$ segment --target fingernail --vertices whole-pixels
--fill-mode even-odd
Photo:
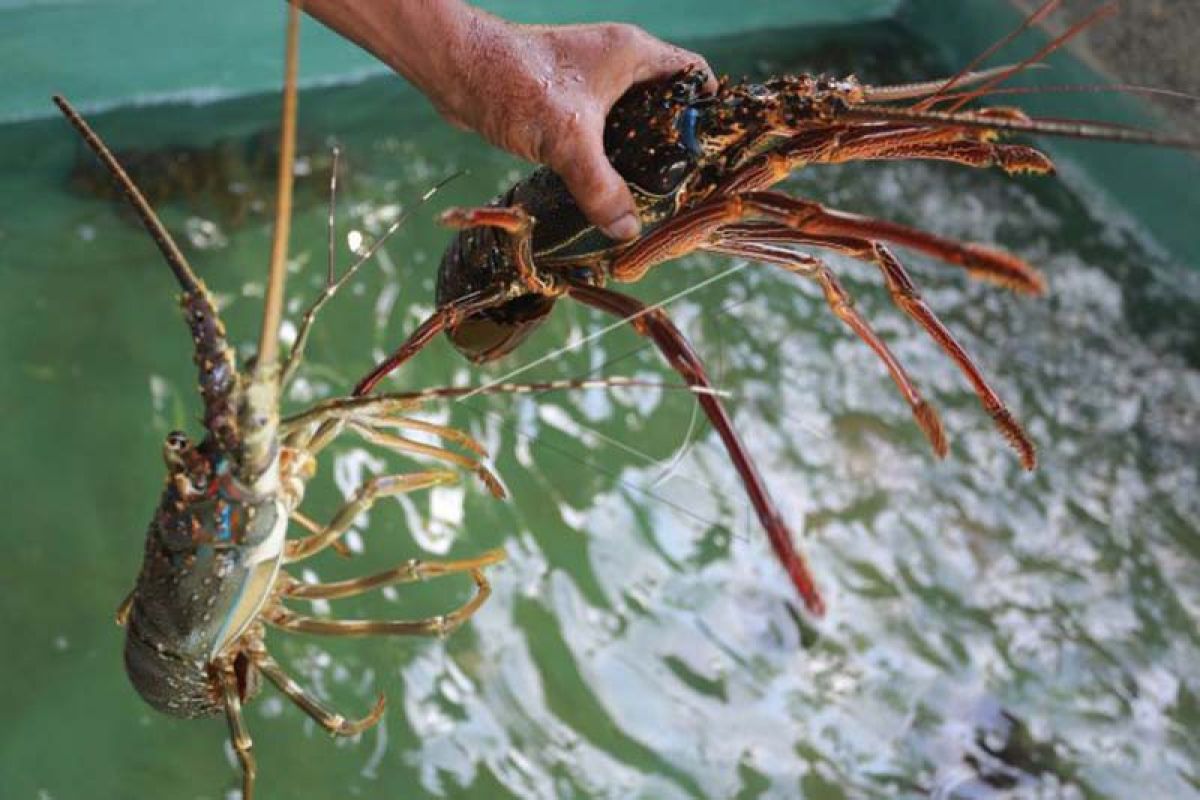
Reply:
[[[615,220],[602,227],[602,232],[611,239],[623,241],[638,237],[641,227],[639,221],[632,213],[627,212]]]

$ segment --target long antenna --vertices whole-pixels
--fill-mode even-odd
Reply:
[[[206,295],[202,283],[175,242],[143,195],[101,139],[63,96],[53,95],[52,100],[117,181],[123,193],[162,253],[184,292],[190,295]]]
[[[839,112],[839,117],[867,122],[892,121],[922,122],[949,127],[959,127],[1016,133],[1040,134],[1081,139],[1146,144],[1190,150],[1200,150],[1200,139],[1141,130],[1115,124],[1036,118],[1022,120],[991,117],[979,112],[919,110],[882,105],[864,104],[850,107]]]
[[[1061,4],[1061,0],[1048,0],[1038,9],[1022,21],[1021,25],[994,43],[983,52],[978,55],[957,74],[949,79],[936,91],[914,107],[919,110],[931,108],[948,90],[963,83],[965,78],[970,75],[972,70],[1015,39],[1026,30],[1039,23]]]
[[[984,95],[991,89],[1031,65],[1040,62],[1051,53],[1061,48],[1069,41],[1104,18],[1114,15],[1118,12],[1118,3],[1110,2],[1094,10],[1086,17],[1073,25],[1065,32],[1055,38],[1031,56],[1001,75],[989,80],[954,102],[948,110],[952,112],[960,109],[975,97]]]
[[[283,297],[292,204],[292,191],[296,132],[298,28],[301,1],[289,3],[286,39],[285,74],[282,117],[282,128],[278,168],[276,214],[264,308],[263,326],[260,335],[256,371],[261,372],[276,369],[278,357],[278,335],[282,317]]]

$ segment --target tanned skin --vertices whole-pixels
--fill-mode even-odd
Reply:
[[[523,159],[548,166],[560,175],[587,218],[613,239],[632,239],[640,233],[632,195],[604,154],[602,134],[605,117],[616,100],[633,84],[667,76],[689,67],[705,70],[712,91],[717,85],[703,57],[658,40],[636,26],[612,23],[558,26],[521,25],[508,22],[457,0],[304,0],[304,10],[330,28],[364,48],[420,89],[451,124],[480,134],[486,141]]]

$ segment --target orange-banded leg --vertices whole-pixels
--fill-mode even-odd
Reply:
[[[375,725],[382,717],[386,707],[386,698],[381,693],[372,709],[365,717],[358,719],[348,719],[339,713],[331,711],[314,698],[282,669],[274,659],[263,649],[250,653],[251,661],[277,688],[310,717],[333,735],[347,737],[356,735]]]
[[[774,551],[811,612],[817,615],[824,614],[824,603],[804,559],[796,549],[790,530],[783,520],[720,399],[716,393],[700,359],[682,333],[661,309],[648,307],[636,298],[596,286],[571,283],[567,294],[583,303],[628,321],[639,333],[651,339],[668,362],[689,385],[703,390],[696,398],[720,437],[744,484],[760,522],[766,530]]]
[[[458,474],[447,470],[433,470],[409,474],[377,476],[367,480],[334,516],[332,520],[322,531],[303,538],[289,541],[286,546],[284,559],[287,564],[310,557],[331,545],[345,534],[359,515],[369,510],[380,497],[393,496],[434,486],[458,483]]]
[[[438,220],[441,224],[452,229],[459,229],[489,227],[501,230],[513,237],[515,244],[514,263],[520,282],[532,293],[545,296],[561,295],[566,288],[552,276],[539,273],[534,262],[531,233],[536,220],[519,206],[486,206],[470,208],[451,208],[442,213]]]
[[[718,185],[716,194],[722,196],[768,188],[809,163],[840,163],[857,160],[939,160],[978,168],[998,166],[1007,172],[1045,174],[1053,171],[1053,163],[1041,152],[1027,146],[995,144],[995,131],[944,126],[868,122],[864,123],[845,123],[803,132],[786,139],[746,162]],[[1005,115],[996,113],[997,119],[1008,119]]]
[[[429,317],[386,359],[378,365],[357,384],[352,394],[357,397],[369,394],[382,378],[397,369],[415,355],[441,333],[456,326],[477,312],[492,308],[505,301],[503,292],[485,292],[469,295],[440,307]]]
[[[300,615],[278,604],[265,611],[264,618],[271,625],[288,631],[339,636],[414,635],[444,636],[459,627],[478,611],[487,600],[491,592],[490,585],[481,568],[468,568],[477,590],[472,598],[451,612],[426,619],[414,620],[337,620],[317,618]],[[503,552],[493,551],[479,558],[486,565],[503,559]],[[348,593],[374,587],[366,584],[379,576],[372,576],[361,580],[364,588],[352,590]]]
[[[222,660],[214,663],[213,668],[218,674],[232,744],[242,767],[243,777],[242,800],[252,800],[256,774],[256,764],[252,751],[253,744],[243,717],[241,707],[241,698],[238,686],[238,680],[233,663]]]
[[[519,206],[452,208],[442,214],[439,221],[454,229],[479,228],[494,228],[511,237],[514,244],[513,261],[518,279],[510,285],[477,293],[448,303],[438,309],[428,318],[385,360],[359,381],[352,394],[357,397],[369,394],[382,378],[399,367],[418,352],[438,333],[456,328],[458,324],[475,313],[500,306],[522,293],[538,296],[550,302],[568,289],[564,283],[550,272],[537,269],[532,252],[532,228],[536,220]],[[496,353],[478,353],[471,359],[481,363],[496,357]],[[600,268],[592,267],[597,274]]]
[[[792,273],[815,280],[822,288],[827,303],[833,312],[877,354],[910,407],[914,417],[939,458],[945,457],[948,449],[944,428],[936,411],[921,395],[898,360],[854,307],[854,301],[825,263],[814,257],[781,247],[749,241],[723,242],[706,246],[708,250],[778,265]]]
[[[1032,147],[996,143],[997,132],[985,130],[898,123],[868,125],[852,125],[838,136],[837,146],[829,149],[816,159],[822,163],[842,163],[859,160],[940,160],[977,168],[999,167],[1008,173],[1053,174],[1054,163],[1043,153]],[[989,115],[998,119],[1028,121],[1028,117],[1018,110],[997,108]]]
[[[653,266],[703,246],[717,229],[735,225],[749,218],[760,217],[809,233],[856,237],[890,242],[922,252],[945,262],[962,267],[972,276],[1016,290],[1034,294],[1044,292],[1044,280],[1038,272],[1023,261],[1007,253],[977,244],[964,244],[899,224],[860,215],[826,209],[818,203],[798,200],[777,192],[747,192],[727,197],[714,197],[680,213],[622,252],[611,264],[610,273],[615,280],[626,282],[638,280]]]
[[[1005,438],[1018,454],[1024,467],[1030,471],[1036,467],[1036,449],[1023,429],[965,350],[922,298],[917,287],[898,258],[884,244],[861,238],[815,234],[778,227],[768,241],[815,246],[834,250],[876,265],[882,273],[890,295],[898,307],[919,324],[954,362],[971,384],[980,401]],[[769,226],[758,226],[747,231],[747,226],[737,226],[733,232],[734,241],[744,241],[743,236],[760,236]]]
[[[850,148],[836,151],[820,161],[824,163],[840,163],[865,160],[935,160],[946,161],[975,168],[999,167],[1009,174],[1025,174],[1042,175],[1053,174],[1055,168],[1049,158],[1034,148],[1022,145],[1014,145],[965,140],[936,143],[888,144],[882,147]]]

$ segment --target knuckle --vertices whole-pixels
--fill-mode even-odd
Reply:
[[[640,27],[626,23],[608,23],[605,27],[605,33],[610,45],[621,47],[626,47],[638,43],[646,34]]]

